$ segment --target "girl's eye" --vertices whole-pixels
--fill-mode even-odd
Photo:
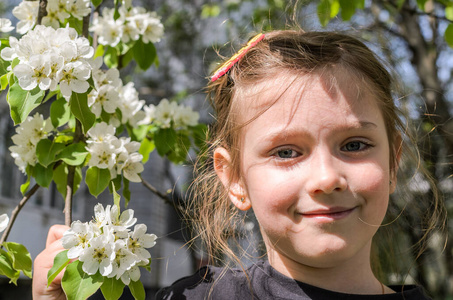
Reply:
[[[290,158],[294,158],[298,156],[299,155],[295,150],[289,149],[280,149],[282,150],[277,150],[275,153],[275,155],[279,158],[285,159]]]
[[[343,152],[344,151],[353,152],[360,151],[364,150],[370,146],[370,145],[360,141],[351,141],[353,142],[349,142],[342,147]]]

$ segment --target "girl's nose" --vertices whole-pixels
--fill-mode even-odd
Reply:
[[[344,167],[339,160],[329,153],[321,153],[313,156],[310,165],[310,171],[308,171],[308,175],[306,187],[308,193],[313,195],[322,193],[329,194],[336,192],[347,190],[347,181],[344,175]]]

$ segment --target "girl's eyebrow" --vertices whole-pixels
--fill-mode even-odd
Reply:
[[[299,136],[302,134],[308,138],[312,137],[308,131],[302,130],[295,128],[287,128],[289,127],[281,128],[275,127],[267,131],[261,138],[260,138],[262,142],[272,142],[278,139],[283,137],[290,138],[295,136]],[[336,128],[335,131],[356,130],[360,130],[369,131],[378,129],[378,125],[372,122],[368,121],[359,121],[357,122],[353,122],[345,124],[339,128]]]

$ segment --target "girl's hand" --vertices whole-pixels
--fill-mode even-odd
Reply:
[[[33,298],[35,300],[65,300],[66,297],[61,287],[61,282],[64,272],[60,273],[51,284],[47,288],[47,274],[53,265],[55,256],[60,252],[64,250],[60,240],[64,232],[70,227],[63,225],[53,225],[49,230],[48,236],[46,242],[46,248],[35,258],[34,264],[32,290]]]

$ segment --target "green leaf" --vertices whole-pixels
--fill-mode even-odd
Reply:
[[[182,163],[186,160],[188,152],[191,146],[191,142],[186,132],[179,132],[177,139],[177,143],[175,143],[173,148],[172,149],[167,155],[168,159],[173,162],[177,164]]]
[[[121,196],[117,193],[115,185],[113,181],[111,183],[112,187],[112,191],[113,195],[114,205],[115,205],[119,208],[120,208],[120,204]]]
[[[143,70],[147,70],[154,62],[156,58],[157,52],[155,47],[153,43],[149,43],[145,44],[140,38],[139,40],[137,40],[132,49],[134,57],[139,67]]]
[[[30,176],[27,176],[27,179],[25,183],[24,183],[20,186],[20,190],[23,196],[24,195],[25,195],[29,188],[30,184]]]
[[[6,61],[0,58],[0,76],[6,75],[8,72],[7,68],[10,64],[10,62],[8,61]]]
[[[142,283],[138,280],[139,281],[131,281],[129,285],[130,290],[132,295],[133,295],[136,300],[144,300],[146,296],[145,291],[145,290]]]
[[[79,143],[72,144],[68,146],[64,149],[57,155],[57,159],[61,159],[62,160],[67,164],[73,166],[77,166],[83,164],[88,154],[88,152],[85,147],[84,143],[79,142]]]
[[[104,63],[110,68],[114,68],[118,67],[118,58],[117,51],[115,48],[111,47],[107,47],[107,48],[105,51],[104,59]]]
[[[166,155],[172,148],[174,148],[177,141],[177,135],[174,129],[170,128],[166,128],[164,129],[160,129],[155,132],[154,136],[154,140],[155,146],[159,155],[162,156]]]
[[[12,242],[6,242],[2,244],[7,250],[12,260],[13,269],[20,270],[27,276],[31,279],[32,261],[31,256],[27,249],[24,245],[18,243]]]
[[[69,103],[71,111],[74,115],[81,123],[83,128],[83,132],[85,133],[95,124],[96,116],[91,111],[87,103],[87,93],[81,94],[73,92]]]
[[[74,261],[74,262],[68,265],[64,274],[62,281],[62,287],[65,293],[68,300],[84,300],[95,293],[101,286],[104,278],[98,273],[94,275],[89,275],[85,273],[82,269],[82,262],[78,261]]]
[[[216,4],[204,4],[203,6],[202,4],[201,18],[204,19],[215,17],[219,15],[220,13],[220,6]]]
[[[453,21],[453,6],[449,6],[445,8],[445,16],[448,20]]]
[[[57,128],[65,124],[69,121],[70,116],[70,112],[69,103],[63,98],[59,98],[53,102],[50,108],[50,116],[52,124],[54,128]]]
[[[42,91],[37,87],[30,91],[26,91],[21,88],[16,81],[10,88],[7,96],[7,100],[10,108],[11,117],[16,125],[22,123],[33,109],[37,107],[41,102],[44,96],[44,91]]]
[[[418,6],[420,10],[425,11],[425,5],[428,0],[417,0],[417,6]]]
[[[0,77],[0,90],[5,90],[7,87],[9,83],[8,77],[9,75],[9,73],[6,74]]]
[[[339,0],[330,0],[331,5],[330,10],[330,17],[331,19],[338,15],[338,14],[340,10],[340,5]]]
[[[350,20],[353,15],[354,15],[356,7],[354,1],[348,0],[339,0],[339,2],[341,9],[341,16],[344,21],[346,21]]]
[[[151,152],[155,149],[155,146],[154,141],[144,138],[140,146],[139,153],[143,155],[142,163],[144,164],[149,160],[149,156]]]
[[[444,36],[446,41],[449,46],[453,48],[453,24],[449,24],[445,31]]]
[[[131,197],[131,193],[129,187],[129,185],[130,181],[123,177],[123,189],[122,193],[124,198],[125,198],[125,207],[127,207],[130,201]]]
[[[99,6],[101,4],[103,0],[93,0],[91,1],[94,6],[95,7]]]
[[[20,275],[20,271],[18,271],[13,268],[13,264],[12,260],[10,256],[7,252],[0,248],[0,275],[4,275],[10,278],[10,283],[15,283],[13,284],[17,285],[17,281]]]
[[[127,66],[134,57],[134,55],[132,49],[130,49],[130,50],[123,54],[119,56],[119,58],[121,62],[121,66],[125,67],[126,66]]]
[[[106,300],[116,300],[120,298],[123,292],[125,286],[121,279],[109,278],[104,278],[104,281],[101,287],[101,290],[103,295]]]
[[[117,177],[111,180],[111,184],[109,185],[109,189],[110,193],[113,193],[113,191],[112,187],[114,186],[116,190],[119,190],[121,187],[122,177],[123,176],[119,175]]]
[[[197,148],[202,148],[206,146],[207,132],[207,128],[206,124],[198,124],[198,125],[190,127],[190,129],[192,132],[193,137],[195,146],[199,147]]]
[[[47,167],[45,167],[40,164],[35,165],[33,174],[37,184],[42,187],[49,187],[52,181],[53,177],[53,164]]]
[[[87,171],[85,180],[91,194],[96,197],[101,193],[108,187],[110,180],[110,171],[107,169],[101,169],[97,167],[90,167]]]
[[[16,66],[20,63],[20,59],[17,57],[15,58],[14,58],[11,64],[11,69],[14,69],[15,65]]]
[[[356,9],[357,8],[362,10],[365,9],[365,0],[355,0]]]
[[[60,143],[56,143],[48,139],[43,139],[38,142],[38,143],[36,147],[36,153],[38,160],[40,164],[46,167],[52,163],[56,161],[56,155],[60,152],[65,148],[65,145]]]
[[[57,186],[57,190],[62,194],[63,198],[66,196],[67,184],[68,167],[65,163],[61,164],[56,168],[55,169],[53,173],[53,180]],[[73,193],[74,193],[78,190],[80,183],[82,179],[81,169],[80,168],[76,168],[75,176],[74,180],[73,189]]]
[[[48,271],[47,278],[47,286],[49,286],[56,277],[71,261],[67,256],[67,254],[68,250],[64,250],[56,255],[54,259],[54,262],[52,268]]]
[[[331,8],[330,1],[328,0],[321,0],[317,7],[317,12],[319,20],[322,26],[326,26],[330,20],[331,19],[330,14],[331,16]]]
[[[95,58],[99,57],[103,56],[105,51],[105,47],[101,44],[99,44],[96,49],[94,55],[93,59],[97,59]],[[103,0],[99,0],[101,1]]]
[[[0,49],[7,48],[5,47],[10,47],[9,38],[0,38]]]

